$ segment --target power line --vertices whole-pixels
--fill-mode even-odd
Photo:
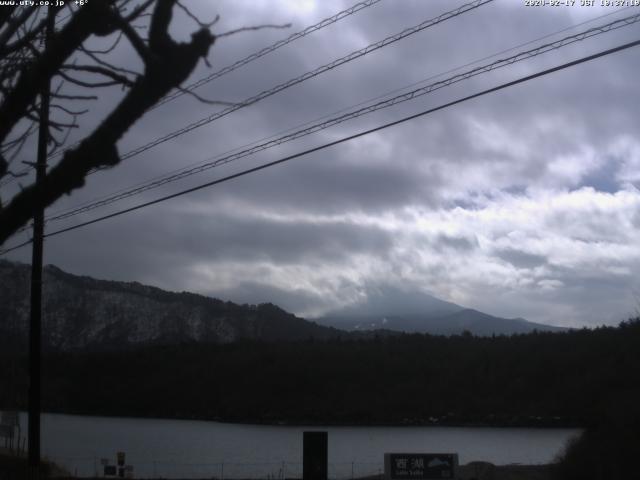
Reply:
[[[209,123],[240,109],[251,105],[291,87],[372,52],[426,29],[479,7],[494,0],[475,0],[445,13],[404,30],[347,55],[274,87],[268,90],[263,91],[237,104],[233,105],[210,116],[202,119],[135,149],[121,156],[121,160],[125,160],[141,153],[159,144],[163,143]],[[91,171],[87,175],[95,173],[102,169],[98,168]],[[53,154],[54,157],[64,151],[59,151]],[[13,179],[7,179],[6,184],[11,183]],[[301,34],[307,30],[297,33]],[[28,169],[23,173],[28,173]],[[0,182],[0,187],[4,186]]]
[[[167,141],[182,135],[214,121],[240,109],[249,106],[289,88],[372,52],[426,29],[479,7],[495,0],[474,0],[455,9],[444,13],[434,18],[425,21],[413,27],[407,28],[396,34],[387,37],[381,40],[333,61],[318,68],[261,92],[237,104],[228,107],[218,112],[161,137],[122,155],[120,160],[125,160]],[[102,167],[90,171],[88,175],[101,171]],[[63,153],[67,150],[53,153],[53,157]],[[7,179],[5,185],[12,182],[12,179]],[[29,172],[28,168],[24,173]],[[0,187],[4,186],[0,182]]]
[[[576,28],[619,13],[633,7],[626,7],[620,10],[597,16],[593,18],[523,43],[467,63],[402,87],[398,88],[375,97],[336,111],[268,136],[226,151],[191,166],[174,170],[104,196],[84,202],[74,207],[60,210],[59,213],[55,213],[47,220],[58,220],[61,215],[77,211],[86,206],[102,206],[102,202],[112,200],[117,201],[116,196],[132,192],[140,187],[153,184],[155,189],[155,183],[176,174],[188,171],[193,168],[207,165],[212,161],[249,147],[293,131],[322,120],[374,101],[405,90],[435,79],[497,56],[554,36]]]
[[[428,20],[371,44],[363,48],[352,52],[329,63],[263,91],[237,104],[233,105],[175,131],[165,135],[132,150],[121,156],[121,160],[125,160],[167,141],[175,138],[223,117],[242,108],[249,106],[289,88],[356,59],[362,57],[414,34],[475,9],[495,0],[475,0]],[[89,173],[90,174],[101,170],[96,169]]]
[[[640,45],[640,39],[587,56],[529,75],[499,85],[482,91],[403,118],[392,122],[315,147],[305,150],[301,152],[215,180],[146,202],[91,220],[45,234],[45,237],[51,237],[74,230],[150,206],[225,182],[322,150],[412,120],[485,95],[517,85],[559,71],[584,63]],[[31,239],[22,244],[0,251],[0,256],[33,242]]]
[[[249,55],[203,78],[184,88],[166,96],[153,106],[146,111],[150,111],[183,95],[197,88],[239,68],[280,48],[308,35],[322,29],[354,14],[378,3],[382,0],[365,0],[337,13],[330,17],[326,18],[315,24],[307,27],[301,31],[295,33],[284,39],[278,41],[271,45]],[[81,142],[77,142],[63,150],[59,150],[52,153],[50,157],[56,157],[77,146]]]
[[[358,117],[414,99],[432,92],[478,75],[511,65],[592,37],[604,33],[628,26],[640,21],[640,13],[602,25],[564,38],[493,62],[467,71],[442,80],[353,111],[310,126],[240,151],[219,157],[212,161],[192,167],[180,170],[170,175],[166,175],[150,182],[140,184],[130,189],[118,192],[102,199],[85,204],[48,218],[47,221],[59,221],[89,211],[144,192],[234,161],[267,149],[317,132]]]
[[[324,19],[319,22],[291,35],[284,39],[278,41],[271,45],[249,55],[189,85],[178,91],[166,96],[148,110],[152,110],[181,96],[188,92],[196,89],[218,78],[239,68],[280,48],[321,29],[333,24],[381,1],[382,0],[367,0],[358,3],[347,9],[341,11],[330,17]]]

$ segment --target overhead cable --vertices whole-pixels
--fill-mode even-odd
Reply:
[[[601,15],[528,41],[448,70],[413,83],[384,93],[377,96],[331,113],[289,128],[279,132],[231,149],[205,160],[189,166],[177,169],[125,188],[104,196],[87,201],[73,207],[54,212],[49,218],[52,220],[60,214],[71,212],[85,206],[98,203],[142,186],[150,185],[179,173],[201,166],[227,155],[258,144],[267,140],[274,139],[286,133],[295,131],[301,128],[315,123],[369,103],[422,84],[426,82],[463,69],[478,63],[535,43],[587,24],[632,8],[627,7],[620,10]]]
[[[121,160],[128,159],[167,141],[175,138],[219,119],[231,113],[251,105],[291,87],[329,71],[394,43],[414,34],[468,12],[495,0],[475,0],[428,20],[371,44],[363,48],[352,52],[329,63],[263,91],[238,103],[217,112],[136,148],[122,155]]]
[[[358,3],[347,9],[341,11],[330,17],[324,19],[319,22],[274,43],[235,62],[220,69],[213,73],[173,93],[166,96],[148,110],[152,110],[204,85],[249,63],[299,39],[333,24],[381,1],[382,0],[367,0]]]
[[[482,91],[403,118],[392,122],[315,147],[237,173],[146,202],[106,215],[68,227],[47,233],[44,237],[52,237],[110,219],[182,196],[219,184],[287,162],[363,136],[442,110],[455,105],[541,77],[559,71],[640,45],[640,39],[590,55],[529,75],[499,85]],[[0,256],[29,244],[31,240],[1,251]]]
[[[237,69],[280,48],[321,29],[333,24],[381,1],[382,0],[366,0],[356,4],[349,8],[341,11],[330,17],[324,19],[319,22],[291,35],[284,39],[278,41],[271,45],[249,55],[183,88],[167,95],[158,102],[147,110],[150,111],[197,88]],[[76,147],[81,142],[77,142],[63,150],[58,150],[52,153],[49,157],[56,157],[63,154],[68,150]]]
[[[108,205],[118,201],[234,161],[278,145],[292,141],[364,115],[414,99],[476,76],[552,51],[597,35],[628,26],[640,21],[640,13],[600,26],[589,29],[553,42],[542,45],[467,71],[376,103],[312,125],[294,132],[253,146],[237,152],[218,157],[214,160],[178,171],[174,173],[114,194],[93,202],[85,204],[49,217],[46,221],[58,221]]]

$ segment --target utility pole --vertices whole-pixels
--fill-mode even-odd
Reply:
[[[38,480],[40,476],[40,445],[41,441],[40,428],[41,400],[41,361],[42,339],[41,327],[42,307],[42,276],[44,221],[44,213],[42,187],[46,173],[46,169],[49,122],[50,80],[46,80],[40,93],[39,126],[36,169],[36,180],[38,200],[34,212],[32,261],[31,280],[29,344],[29,381],[28,404],[28,456],[29,476],[30,480]],[[54,7],[48,7],[47,16],[47,24],[45,36],[45,51],[49,44],[54,30],[55,12]]]

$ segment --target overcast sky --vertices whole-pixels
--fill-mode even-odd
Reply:
[[[309,317],[363,302],[374,292],[425,293],[495,315],[566,326],[614,325],[640,310],[640,88],[640,46],[443,110],[236,180],[47,240],[44,261],[76,274],[150,284],[176,291],[188,290],[244,303],[273,302],[298,315]],[[523,0],[497,0],[344,65],[130,159],[113,170],[91,176],[84,189],[50,207],[51,214],[300,125],[421,81],[424,86],[436,75],[548,35],[553,36],[479,62],[474,67],[639,12],[640,7],[623,10],[610,7],[528,7]],[[457,0],[385,0],[291,44],[197,90],[204,97],[235,103],[365,46],[465,3]],[[455,85],[169,185],[49,227],[56,229],[213,179],[410,115],[528,74],[640,38],[640,22]],[[195,80],[356,3],[348,1],[197,1],[187,2],[202,20],[222,17],[213,32],[266,23],[292,23],[288,30],[261,30],[220,38],[210,52],[211,69],[202,64],[191,78]],[[222,109],[184,96],[149,113],[118,145],[122,153]],[[105,90],[82,122],[85,133],[122,96],[121,90]],[[171,33],[186,40],[198,26],[182,15],[176,15]],[[124,47],[113,53],[119,63],[135,65],[134,54]],[[27,263],[31,256],[27,247],[8,256]]]

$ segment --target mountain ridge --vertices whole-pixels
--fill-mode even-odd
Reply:
[[[351,316],[329,315],[315,319],[318,324],[344,330],[348,332],[377,332],[383,330],[401,333],[414,333],[449,336],[467,333],[479,336],[524,334],[536,331],[545,332],[560,332],[569,330],[568,328],[554,326],[532,322],[519,318],[508,319],[494,316],[469,308],[464,308],[459,312],[441,316],[432,316],[426,315],[416,316],[389,315],[372,317],[368,316]]]
[[[297,317],[272,304],[240,305],[189,292],[171,292],[136,282],[120,282],[73,275],[49,264],[43,271],[43,338],[45,348],[64,350],[81,349],[123,348],[134,345],[203,342],[228,343],[244,339],[257,340],[304,340],[310,338],[323,339],[337,337],[344,333]],[[5,338],[26,338],[29,308],[29,265],[0,261],[0,320],[0,330]]]
[[[378,289],[367,305],[345,309],[342,317],[325,317],[311,321],[296,316],[273,304],[242,305],[190,292],[172,292],[140,283],[97,279],[68,273],[53,265],[47,265],[43,271],[43,339],[45,348],[56,350],[95,349],[120,349],[141,345],[193,343],[230,343],[242,340],[273,341],[326,340],[340,337],[361,339],[397,335],[402,332],[453,335],[466,331],[478,335],[526,333],[535,330],[559,330],[553,327],[533,323],[520,319],[503,319],[447,302],[425,294],[396,296],[396,303],[384,304],[390,289]],[[29,309],[30,265],[0,260],[0,342],[6,349],[26,345]],[[373,315],[384,309],[406,309],[410,314]],[[420,314],[427,306],[438,315]],[[353,317],[359,311],[366,315],[361,318]],[[364,322],[370,325],[366,328],[357,327]]]

